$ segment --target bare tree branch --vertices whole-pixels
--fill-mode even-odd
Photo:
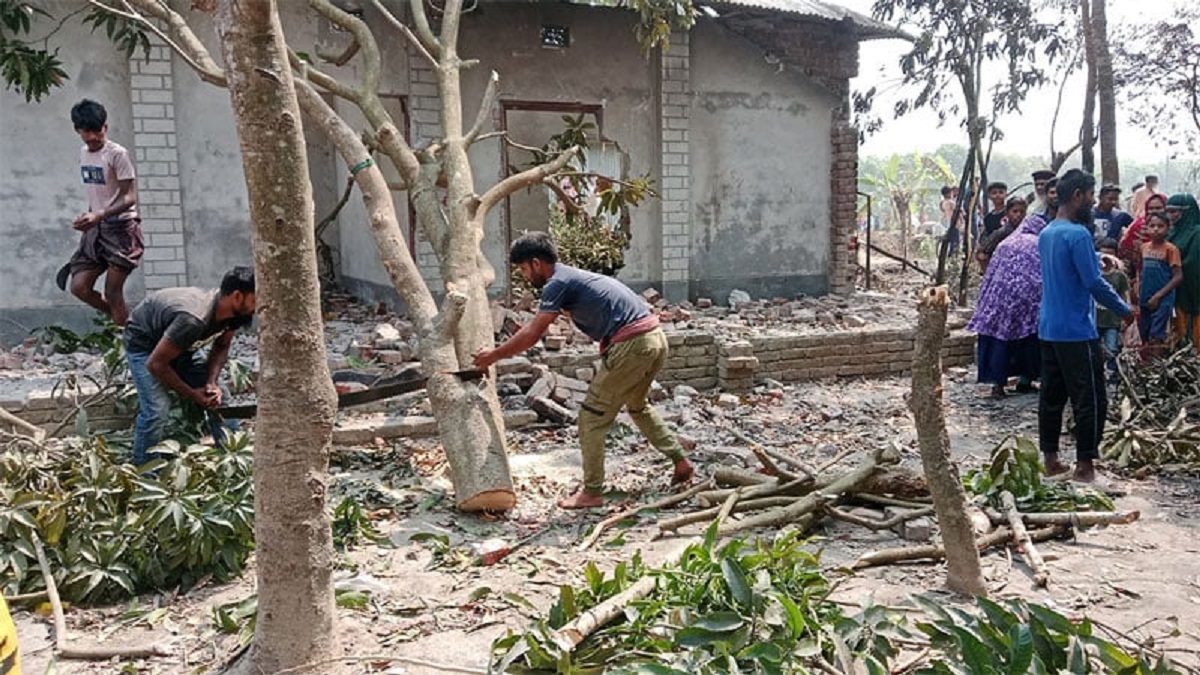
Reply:
[[[494,69],[491,74],[483,96],[479,110],[472,126],[464,138],[465,146],[469,147],[473,144],[485,125],[490,121],[492,109],[498,96],[498,85],[499,77]]]
[[[289,47],[288,53],[290,65],[297,74],[297,78],[310,82],[339,97],[357,103],[362,99],[362,91],[346,85],[322,71],[314,65],[304,60],[293,50]]]
[[[374,7],[383,15],[385,19],[401,32],[419,54],[428,61],[430,65],[437,67],[438,63],[436,59],[417,36],[413,33],[411,29],[397,18],[382,4],[381,0],[371,0]]]
[[[583,212],[579,205],[575,201],[556,180],[551,177],[547,177],[542,180],[542,184],[554,192],[558,197],[560,202],[567,210],[573,214],[579,214]]]
[[[441,35],[442,55],[452,54],[457,62],[457,43],[459,35],[459,25],[463,4],[462,0],[445,0],[442,18]],[[455,63],[455,67],[461,67],[460,63]]]
[[[360,48],[357,40],[353,40],[341,53],[329,52],[325,51],[318,45],[315,51],[319,58],[336,66],[344,66],[353,56],[357,54]]]
[[[159,3],[152,0],[121,0],[128,11],[119,10],[96,0],[87,0],[90,5],[133,21],[145,27],[153,32],[195,71],[202,80],[217,86],[226,87],[226,81],[224,73],[182,17],[171,9],[164,3]],[[166,22],[169,32],[176,36],[178,42],[167,35],[147,16]]]
[[[574,146],[560,154],[554,159],[548,162],[507,177],[486,191],[479,201],[478,207],[485,216],[495,205],[508,196],[530,185],[537,183],[559,171],[579,152],[579,146]]]
[[[309,0],[309,6],[326,19],[351,33],[363,52],[363,70],[360,89],[365,92],[378,92],[381,66],[380,52],[374,37],[366,23],[359,18],[334,6],[329,0]]]
[[[424,7],[424,0],[410,0],[410,7],[413,14],[413,18],[416,29],[416,33],[427,50],[435,57],[439,58],[442,54],[442,47],[438,39],[434,34],[430,26]]]

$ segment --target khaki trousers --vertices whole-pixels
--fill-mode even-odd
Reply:
[[[646,400],[651,384],[665,362],[668,352],[666,335],[658,328],[612,346],[603,354],[601,367],[592,382],[577,420],[582,454],[585,491],[591,494],[602,494],[605,474],[604,464],[605,442],[608,431],[620,410],[625,407],[639,429],[652,445],[672,461],[683,459],[685,454],[676,436]]]

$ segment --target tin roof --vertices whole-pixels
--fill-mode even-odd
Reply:
[[[711,0],[703,4],[712,6],[715,11],[723,7],[740,7],[792,14],[821,20],[845,23],[850,26],[860,40],[892,38],[911,39],[909,35],[895,27],[837,4],[820,0]]]

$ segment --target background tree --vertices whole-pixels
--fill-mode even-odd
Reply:
[[[1183,4],[1175,11],[1162,13],[1169,18],[1154,22],[1146,22],[1123,28],[1114,41],[1114,80],[1125,101],[1124,108],[1133,124],[1145,129],[1157,141],[1178,151],[1200,152],[1200,46],[1196,26],[1200,25],[1200,8],[1193,4]]]
[[[921,207],[931,194],[940,196],[939,189],[955,179],[945,160],[938,154],[914,153],[910,155],[894,154],[880,161],[864,160],[861,165],[859,182],[866,192],[873,194],[876,203],[889,205],[893,221],[899,229],[901,242],[900,256],[907,259],[909,255],[909,245],[913,237],[912,226],[916,208],[918,221],[923,216]]]
[[[916,36],[911,49],[900,61],[904,85],[912,94],[903,97],[893,105],[896,117],[918,108],[931,108],[942,122],[957,120],[966,130],[969,152],[958,182],[960,198],[952,225],[957,225],[966,211],[970,185],[976,180],[985,186],[988,181],[987,169],[993,144],[1004,136],[997,124],[998,115],[1017,111],[1028,92],[1046,82],[1044,60],[1058,56],[1064,44],[1055,24],[1045,23],[1027,0],[995,0],[988,2],[967,2],[963,0],[876,0],[872,10],[875,18],[886,21]],[[944,278],[948,240],[942,240],[937,277],[939,284]],[[867,104],[859,95],[856,108]],[[970,252],[969,244],[962,247],[964,257]],[[1001,77],[989,75],[1000,71]]]
[[[257,384],[259,411],[254,458],[258,593],[258,616],[254,643],[233,672],[255,673],[272,672],[327,660],[335,655],[334,600],[331,578],[335,558],[326,501],[326,480],[336,400],[327,365],[316,262],[313,205],[303,129],[277,9],[273,0],[220,0],[217,22],[249,197],[251,231],[257,282],[261,376]]]

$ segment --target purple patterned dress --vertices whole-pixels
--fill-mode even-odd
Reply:
[[[967,329],[978,334],[977,345],[978,381],[1003,385],[1010,376],[1019,376],[1028,381],[1037,378],[1040,372],[1040,359],[1037,334],[1039,310],[1042,292],[1040,265],[1037,242],[1039,234],[1048,222],[1038,213],[1027,217],[1016,231],[997,246],[982,280],[977,306]]]

